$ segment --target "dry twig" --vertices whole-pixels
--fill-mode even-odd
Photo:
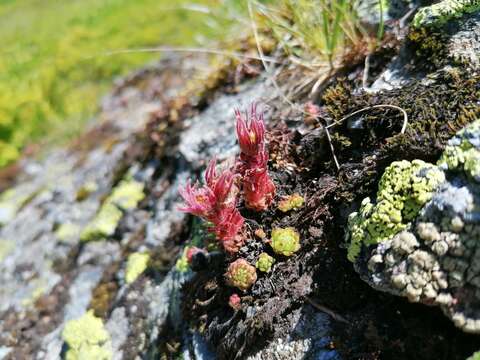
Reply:
[[[340,166],[334,150],[333,143],[332,145],[330,134],[328,129],[336,125],[340,124],[347,119],[353,116],[366,111],[377,108],[390,108],[395,109],[399,111],[403,114],[404,119],[402,127],[400,133],[403,134],[405,133],[408,122],[408,116],[405,110],[395,105],[385,104],[378,104],[380,105],[375,105],[363,108],[353,112],[349,114],[337,121],[325,127],[326,134],[328,139],[329,143],[337,170],[339,170]]]
[[[322,305],[317,303],[310,298],[309,297],[305,297],[305,298],[307,302],[318,310],[323,312],[327,314],[335,320],[341,322],[348,324],[350,323],[342,316],[336,313],[332,310]]]

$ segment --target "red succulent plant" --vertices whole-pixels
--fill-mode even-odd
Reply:
[[[238,188],[235,182],[236,175],[230,170],[225,170],[221,173],[217,175],[216,168],[216,161],[214,158],[209,164],[205,173],[205,185],[200,187],[198,184],[192,185],[188,182],[185,188],[180,188],[179,191],[185,202],[185,206],[181,207],[180,210],[200,217],[212,224],[208,230],[216,236],[227,252],[236,252],[243,245],[245,238],[240,232],[245,220],[241,215],[236,207],[238,194]]]
[[[254,157],[264,150],[265,132],[265,128],[263,114],[257,114],[256,104],[252,103],[250,111],[250,116],[246,110],[244,119],[239,109],[235,109],[236,123],[236,130],[242,155],[248,157]]]
[[[243,187],[246,207],[256,211],[261,211],[267,209],[274,197],[275,193],[275,187],[268,173],[267,165],[268,161],[268,154],[265,144],[265,127],[263,115],[257,113],[256,104],[252,104],[249,115],[247,111],[244,118],[239,110],[235,111],[237,124],[236,125],[237,135],[241,152],[239,160],[237,164],[237,172],[243,176]]]
[[[266,210],[273,200],[275,193],[275,187],[268,173],[267,165],[268,161],[268,154],[265,144],[265,127],[263,114],[258,114],[256,105],[252,104],[250,111],[243,116],[239,110],[235,110],[237,135],[241,151],[240,156],[235,168],[235,172],[229,169],[225,170],[218,174],[215,159],[210,162],[205,173],[205,184],[202,186],[188,182],[186,186],[178,191],[186,203],[180,210],[202,218],[210,223],[208,231],[214,234],[228,253],[236,253],[247,239],[241,231],[244,224],[244,219],[236,207],[239,193],[239,182],[243,183],[243,192],[246,207],[258,211]]]
[[[193,246],[187,249],[186,254],[187,261],[190,265],[192,263],[193,259],[194,256],[199,253],[203,253],[206,254],[206,251],[197,247]]]
[[[248,169],[245,173],[244,178],[243,186],[246,206],[251,209],[257,211],[262,211],[268,208],[272,201],[276,190],[266,168],[259,167],[259,168]]]
[[[239,295],[235,293],[229,297],[229,301],[228,303],[231,308],[235,310],[237,310],[241,309],[241,299]]]

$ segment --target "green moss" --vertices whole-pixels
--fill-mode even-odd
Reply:
[[[0,239],[0,262],[2,262],[11,252],[14,248],[15,247],[15,243],[12,241],[7,240],[3,239]]]
[[[413,26],[417,28],[424,27],[437,27],[443,25],[453,18],[458,18],[467,13],[471,13],[479,9],[480,9],[480,2],[477,0],[444,0],[440,2],[420,9],[416,14],[412,22]]]
[[[101,319],[94,316],[93,311],[91,310],[78,319],[69,321],[65,326],[62,335],[63,340],[67,343],[68,349],[65,356],[66,360],[80,360],[85,359],[110,360],[113,356],[111,348],[110,336],[106,330]]]
[[[128,178],[121,181],[105,201],[96,216],[86,227],[82,232],[81,237],[82,242],[97,240],[113,235],[117,226],[123,215],[123,211],[130,210],[136,207],[139,201],[141,201],[145,196],[143,191],[144,187],[144,184]]]
[[[287,228],[276,228],[272,230],[271,237],[271,246],[274,252],[286,256],[290,256],[294,253],[300,249],[300,237],[298,232],[293,228],[289,227]]]
[[[256,263],[256,268],[262,272],[264,272],[268,273],[271,269],[272,265],[275,263],[275,259],[266,253],[261,253]]]
[[[326,109],[335,121],[355,111],[372,105],[389,104],[398,106],[406,111],[408,116],[408,124],[405,134],[400,134],[402,122],[398,111],[380,109],[367,111],[362,120],[365,130],[352,136],[352,132],[341,126],[332,128],[332,137],[337,157],[341,164],[354,160],[360,162],[362,157],[376,149],[375,155],[382,164],[388,164],[399,159],[398,153],[405,159],[421,159],[432,163],[437,161],[449,139],[468,124],[480,118],[480,107],[478,103],[480,96],[480,75],[461,69],[451,69],[437,73],[430,78],[435,80],[428,82],[414,80],[401,88],[381,92],[374,95],[366,93],[355,93],[352,85],[344,81],[331,86],[328,92],[330,96],[324,98]],[[352,195],[364,194],[362,198],[372,193],[373,188],[363,189],[359,188],[359,182],[354,179],[343,187]],[[335,142],[334,137],[338,134],[351,140],[350,146]],[[326,156],[327,167],[334,168],[334,162]],[[422,58],[421,63],[429,60]],[[352,196],[346,201],[353,201]]]
[[[129,255],[125,272],[125,280],[127,284],[134,282],[138,277],[140,275],[147,269],[150,258],[150,254],[146,253],[138,253],[138,252]]]
[[[378,185],[377,200],[376,204],[371,203],[369,198],[363,199],[359,212],[350,214],[348,223],[350,243],[348,250],[348,259],[353,262],[358,255],[363,244],[368,245],[375,244],[389,239],[399,232],[407,228],[425,203],[430,200],[434,191],[445,179],[444,173],[437,166],[418,160],[408,161],[404,160],[392,163],[385,171]]]

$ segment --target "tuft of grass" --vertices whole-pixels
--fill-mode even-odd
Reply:
[[[177,0],[173,2],[168,0],[24,0],[20,1],[0,0],[0,30],[2,41],[0,52],[0,168],[17,159],[24,146],[32,142],[56,142],[67,140],[78,133],[96,110],[99,97],[109,88],[112,79],[159,57],[157,53],[133,53],[101,56],[106,52],[132,48],[149,47],[165,44],[176,46],[192,45],[201,46],[209,38],[221,39],[229,33],[225,30],[235,23],[243,7],[242,0]]]
[[[326,63],[330,69],[337,67],[343,55],[349,50],[362,48],[366,43],[368,47],[374,46],[375,42],[383,36],[383,17],[381,17],[381,23],[377,32],[377,39],[368,34],[362,25],[356,10],[359,1],[339,0],[281,0],[271,5],[256,3],[256,8],[265,20],[266,26],[272,30],[274,35],[283,46],[288,55],[295,57],[303,64],[313,67],[319,65],[323,67]],[[383,0],[379,1],[379,12],[383,13]]]

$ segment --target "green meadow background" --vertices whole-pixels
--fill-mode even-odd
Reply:
[[[141,53],[104,56],[107,51],[164,45],[181,46],[206,46],[208,39],[222,39],[244,7],[242,0],[198,0],[192,1],[168,0],[0,0],[0,168],[17,159],[25,145],[35,142],[45,144],[62,142],[67,140],[79,132],[95,111],[100,97],[112,85],[112,79],[159,57],[157,53]]]

